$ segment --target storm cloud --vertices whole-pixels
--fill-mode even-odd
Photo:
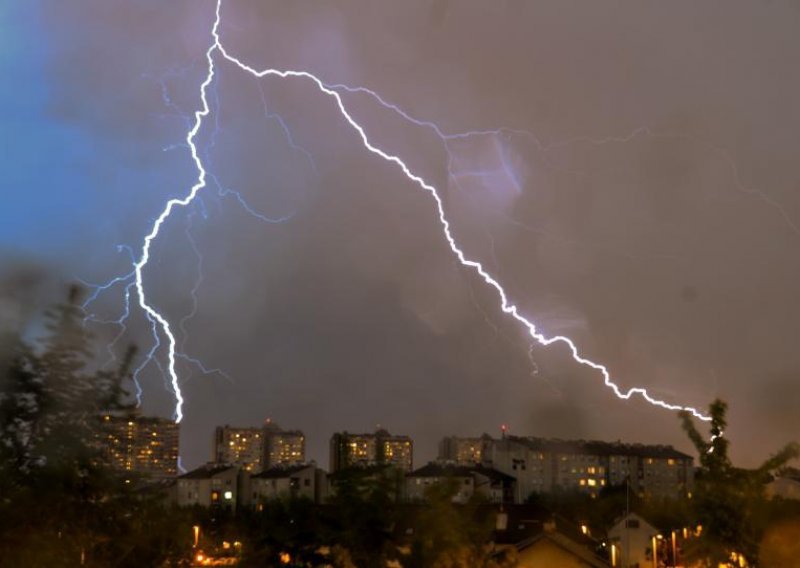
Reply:
[[[403,2],[344,1],[314,5],[231,0],[223,2],[222,40],[227,49],[256,68],[309,69],[327,82],[372,88],[416,118],[436,122],[444,133],[508,129],[444,144],[431,129],[410,124],[363,94],[344,94],[345,103],[376,144],[399,155],[440,189],[457,240],[500,279],[517,305],[547,333],[571,335],[585,355],[608,366],[622,387],[643,386],[670,402],[702,407],[718,396],[729,401],[733,455],[748,465],[798,432],[800,416],[788,402],[799,398],[800,196],[798,192],[800,9],[792,2]],[[186,404],[181,443],[184,465],[195,465],[209,458],[212,427],[219,424],[255,425],[267,418],[307,433],[310,457],[327,464],[327,442],[333,431],[385,428],[415,438],[418,464],[432,457],[441,435],[495,433],[504,422],[517,434],[670,443],[689,449],[675,415],[637,400],[618,401],[596,373],[574,363],[562,347],[531,347],[523,329],[501,314],[496,296],[472,271],[459,266],[445,242],[433,200],[392,166],[367,152],[330,100],[305,79],[254,79],[218,57],[212,109],[198,140],[220,187],[212,183],[193,206],[175,212],[163,229],[144,277],[152,300],[179,329],[185,352],[230,376],[206,375],[184,361],[180,366]],[[37,38],[45,87],[40,120],[64,126],[86,149],[66,169],[69,185],[31,178],[24,188],[41,202],[70,188],[58,227],[25,250],[58,265],[64,274],[98,282],[124,272],[128,257],[119,243],[136,249],[167,198],[185,194],[196,175],[184,143],[187,121],[198,107],[214,8],[213,2],[116,2],[88,0],[76,5],[55,4],[18,12]],[[173,401],[156,366],[143,373],[145,411],[170,415]],[[121,311],[120,287],[94,307],[107,318]],[[140,313],[131,322],[130,338],[145,346],[151,339]],[[21,230],[3,233],[6,249],[27,238]],[[272,223],[258,220],[239,204],[235,191]],[[41,211],[28,203],[25,213],[34,224]]]

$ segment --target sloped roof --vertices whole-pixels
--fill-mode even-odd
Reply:
[[[238,469],[234,466],[229,464],[207,464],[180,476],[177,479],[209,479],[225,471],[233,469]]]
[[[624,514],[619,517],[615,519],[608,531],[613,533],[617,529],[624,530],[624,526],[623,523],[628,519],[634,519],[639,521],[643,525],[654,531],[657,531],[656,527],[650,522],[639,514],[634,512],[630,512],[629,514]]]
[[[596,568],[607,568],[609,563],[595,555],[591,550],[556,530],[545,530],[538,534],[517,544],[516,547],[520,552],[537,544],[538,543],[546,540],[554,544],[569,554],[578,558],[589,566]]]
[[[448,477],[470,477],[476,473],[484,476],[494,481],[507,482],[514,481],[514,477],[503,473],[492,468],[484,467],[479,465],[471,466],[432,462],[408,474],[407,477],[433,478]]]
[[[614,455],[660,458],[687,459],[692,459],[692,457],[675,449],[668,445],[656,445],[634,444],[618,442],[608,442],[593,440],[567,440],[530,437],[507,436],[508,440],[523,444],[536,451],[567,454]]]
[[[303,470],[315,467],[309,464],[296,464],[298,465],[284,466],[277,466],[252,475],[251,478],[256,479],[279,479],[288,477]]]

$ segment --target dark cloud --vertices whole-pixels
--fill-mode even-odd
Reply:
[[[798,11],[793,3],[710,3],[438,2],[422,5],[346,1],[315,6],[238,0],[225,2],[222,35],[227,47],[255,66],[313,70],[327,80],[373,87],[417,117],[435,120],[448,132],[504,126],[529,131],[452,144],[455,176],[446,178],[446,152],[429,130],[409,127],[362,95],[345,98],[375,141],[401,154],[441,188],[459,242],[498,275],[522,309],[549,333],[570,333],[588,356],[608,364],[622,386],[644,385],[669,401],[703,406],[717,395],[729,400],[736,456],[749,463],[765,456],[763,440],[782,442],[796,432],[787,404],[800,390],[794,375],[767,383],[778,396],[754,403],[754,386],[800,363],[797,353],[800,201],[797,192]],[[146,276],[152,299],[175,323],[191,312],[197,262],[190,238],[203,255],[197,314],[187,324],[186,351],[231,374],[233,383],[182,364],[187,414],[182,442],[188,464],[207,459],[211,428],[218,423],[255,424],[267,417],[308,432],[312,457],[326,462],[327,437],[336,429],[369,430],[377,424],[416,437],[421,459],[430,458],[440,435],[495,432],[502,422],[521,434],[675,443],[687,449],[675,416],[637,401],[618,402],[597,374],[574,364],[561,346],[531,350],[539,372],[534,374],[524,333],[498,311],[497,298],[472,272],[459,267],[445,244],[430,197],[362,147],[329,100],[301,79],[257,81],[220,62],[218,133],[205,128],[200,136],[223,187],[241,192],[262,214],[292,217],[283,224],[263,224],[248,216],[232,197],[206,191],[200,204],[168,221]],[[82,178],[98,194],[97,218],[108,238],[92,241],[91,264],[75,251],[76,272],[109,275],[114,244],[137,245],[162,202],[191,185],[192,165],[180,145],[186,125],[162,99],[162,81],[179,109],[196,109],[213,4],[93,2],[43,13],[49,43],[52,119],[72,123],[103,149],[101,161],[83,165]],[[168,414],[172,402],[156,372],[146,374],[146,409]],[[280,123],[266,116],[264,104],[291,128],[293,149]],[[477,164],[490,173],[479,177],[468,169]]]

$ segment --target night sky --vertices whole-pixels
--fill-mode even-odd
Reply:
[[[496,276],[522,311],[548,335],[569,334],[587,357],[607,365],[621,387],[644,386],[668,402],[704,407],[716,396],[728,401],[733,458],[746,466],[765,458],[800,431],[800,301],[800,177],[796,161],[800,151],[800,8],[794,1],[676,2],[478,1],[285,3],[249,0],[224,0],[220,33],[227,50],[256,68],[308,70],[327,83],[366,87],[447,133],[507,129],[443,142],[431,128],[411,124],[363,94],[343,94],[344,103],[378,146],[397,154],[439,189],[459,244]],[[498,434],[503,422],[516,434],[672,444],[690,450],[674,412],[615,398],[598,373],[573,363],[564,347],[532,347],[525,330],[500,312],[497,297],[473,272],[460,266],[445,242],[432,198],[391,165],[368,153],[330,99],[304,79],[255,79],[217,57],[217,79],[209,91],[212,111],[197,139],[213,180],[192,205],[174,212],[162,229],[143,277],[149,297],[177,331],[181,351],[224,373],[205,374],[183,358],[178,366],[186,402],[181,441],[183,465],[196,466],[210,458],[211,430],[217,424],[258,425],[266,418],[307,433],[309,457],[328,467],[327,443],[334,430],[371,431],[378,425],[415,438],[417,466],[432,458],[442,435]],[[66,282],[102,283],[130,271],[130,262],[168,198],[185,196],[197,175],[184,140],[200,100],[214,11],[213,1],[38,1],[0,3],[0,189],[0,322],[9,327],[61,296]],[[170,417],[175,402],[154,362],[141,373],[144,412]],[[117,284],[88,308],[100,320],[117,320],[124,310],[123,286]],[[146,353],[153,341],[141,310],[133,310],[119,348],[132,340]],[[90,323],[101,349],[120,332],[114,324]]]

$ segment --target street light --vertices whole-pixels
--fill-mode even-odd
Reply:
[[[672,530],[671,534],[672,554],[672,563],[673,567],[677,565],[677,556],[676,535],[676,531]]]
[[[657,539],[662,539],[661,535],[652,535],[651,539],[652,563],[652,568],[658,568],[657,557]]]

